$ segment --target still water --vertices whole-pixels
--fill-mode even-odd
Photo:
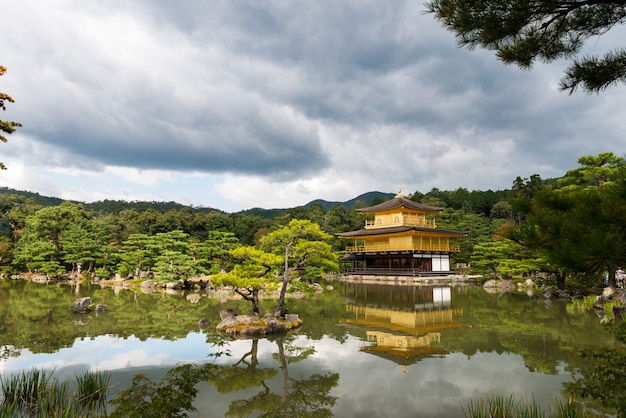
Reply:
[[[158,380],[171,368],[184,363],[216,363],[224,368],[217,381],[200,383],[195,404],[198,410],[191,417],[254,416],[266,411],[272,402],[288,402],[298,411],[343,417],[462,417],[467,403],[495,394],[528,396],[545,406],[564,395],[564,384],[572,380],[572,371],[582,365],[581,349],[599,349],[617,344],[595,315],[569,314],[562,302],[550,302],[525,293],[492,294],[477,286],[395,286],[382,284],[332,283],[333,289],[311,297],[287,300],[288,312],[298,313],[305,324],[287,338],[230,341],[225,345],[215,345],[210,329],[219,323],[219,311],[230,307],[243,314],[251,311],[246,302],[234,301],[219,293],[146,294],[139,292],[93,286],[42,285],[20,281],[0,281],[0,375],[38,368],[54,370],[57,375],[70,377],[84,370],[110,371],[113,388],[109,397],[129,386],[132,376],[142,373]],[[104,314],[71,314],[72,301],[85,295],[109,307]],[[211,325],[205,331],[198,328],[198,319],[207,318]],[[263,301],[262,310],[273,311],[274,301]]]

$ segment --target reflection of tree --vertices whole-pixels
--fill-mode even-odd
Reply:
[[[337,373],[315,374],[297,379],[290,376],[288,369],[289,365],[305,359],[315,352],[314,347],[297,347],[290,344],[285,345],[285,339],[280,338],[276,340],[279,352],[272,355],[274,359],[280,365],[283,383],[281,396],[272,392],[265,380],[275,377],[279,371],[275,369],[257,369],[258,362],[256,357],[258,340],[253,340],[252,350],[247,353],[236,363],[223,369],[225,374],[220,373],[216,387],[221,393],[254,386],[262,386],[262,390],[251,398],[232,401],[225,416],[234,417],[243,417],[255,414],[266,417],[325,417],[332,416],[331,407],[337,402],[337,397],[329,395],[330,390],[338,384],[339,375]],[[247,364],[245,368],[240,364]]]
[[[583,360],[575,371],[573,382],[565,384],[565,392],[570,396],[581,398],[588,401],[593,399],[601,401],[601,409],[615,409],[611,413],[617,412],[617,417],[626,418],[626,374],[626,347],[617,348],[587,349],[582,352]],[[626,323],[619,322],[614,330],[617,338],[622,342],[626,342]],[[598,404],[593,404],[592,408],[598,408]]]
[[[35,353],[53,353],[61,348],[71,346],[77,338],[90,338],[101,335],[116,335],[121,338],[133,336],[141,340],[152,338],[161,338],[172,340],[183,338],[192,330],[197,329],[198,317],[219,318],[220,303],[216,299],[202,298],[200,303],[191,304],[187,301],[184,294],[138,294],[128,291],[115,292],[114,288],[91,288],[82,285],[77,295],[74,288],[62,285],[54,286],[42,285],[22,280],[14,281],[0,280],[0,347],[6,345],[18,345]],[[99,316],[94,313],[76,315],[72,315],[71,308],[75,299],[88,295],[94,302],[108,305],[107,313]]]
[[[220,369],[218,380],[215,382],[215,386],[219,393],[227,393],[247,388],[263,385],[265,380],[274,378],[278,374],[277,370],[270,368],[258,368],[258,360],[257,356],[258,348],[258,339],[253,339],[250,351],[243,355],[241,359],[234,364]]]

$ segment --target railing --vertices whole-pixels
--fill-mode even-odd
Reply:
[[[423,226],[432,228],[436,228],[436,224],[435,220],[428,219],[422,220],[417,221],[407,220],[395,223],[391,222],[381,223],[377,224],[375,220],[365,220],[365,228],[368,229],[380,227],[405,226]]]
[[[428,271],[420,271],[416,269],[404,268],[400,269],[378,268],[369,268],[359,267],[357,268],[346,268],[342,269],[342,273],[351,275],[394,276],[419,276],[430,277],[451,275],[452,271],[442,271],[438,272]]]
[[[361,245],[347,246],[345,251],[351,253],[376,252],[413,251],[430,251],[453,252],[460,252],[460,245],[415,245],[411,246],[403,245],[396,246],[383,244],[378,245],[369,245],[365,246]]]

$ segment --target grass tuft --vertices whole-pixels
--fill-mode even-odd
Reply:
[[[485,399],[482,398],[475,402],[471,400],[466,408],[462,407],[463,414],[467,418],[546,418],[545,412],[535,400],[527,397],[517,398],[512,394],[507,397],[503,395],[493,395],[489,398]],[[550,405],[548,418],[588,418],[595,416],[589,412],[582,406],[569,399],[565,401],[556,400],[554,405]]]
[[[36,369],[19,374],[6,376],[0,376],[0,416],[23,417],[61,417],[65,418],[82,417],[98,417],[106,414],[106,399],[109,383],[110,375],[97,372],[88,372],[75,376],[76,388],[73,393],[70,389],[70,379],[60,381],[52,376],[53,372]]]

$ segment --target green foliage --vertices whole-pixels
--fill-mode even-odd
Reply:
[[[568,171],[563,178],[557,180],[557,186],[561,189],[573,189],[591,186],[600,187],[614,184],[615,181],[619,181],[623,173],[621,172],[626,161],[622,158],[610,152],[605,152],[595,156],[589,155],[585,156],[581,156],[578,160],[580,167]]]
[[[230,250],[230,253],[237,262],[231,271],[227,273],[216,274],[212,276],[212,283],[215,285],[227,285],[232,286],[235,291],[252,304],[253,314],[260,314],[259,295],[259,291],[268,287],[269,283],[276,282],[274,273],[278,270],[282,259],[277,255],[263,251],[254,247],[248,246],[242,246]]]
[[[201,274],[233,271],[238,280],[243,277],[253,278],[253,267],[234,267],[243,260],[234,260],[230,250],[240,245],[260,247],[281,257],[283,261],[281,270],[283,281],[298,277],[305,281],[317,281],[324,273],[338,270],[336,260],[344,248],[344,242],[332,234],[359,229],[364,225],[365,216],[340,204],[329,206],[322,202],[276,212],[272,220],[246,212],[230,214],[211,209],[152,204],[143,205],[109,201],[99,207],[68,202],[41,207],[34,197],[0,194],[0,268],[54,275],[77,270],[79,264],[86,276],[109,278],[116,272],[124,278],[139,271],[153,271],[164,280],[174,280]],[[438,228],[468,232],[461,242],[461,251],[452,255],[452,262],[458,265],[469,265],[477,272],[495,272],[501,275],[516,275],[539,269],[557,280],[562,286],[566,277],[592,278],[626,264],[621,254],[626,245],[619,237],[623,235],[626,168],[623,160],[611,153],[603,153],[598,156],[583,156],[578,160],[582,167],[570,171],[560,180],[543,180],[536,174],[526,178],[516,177],[511,190],[495,191],[470,191],[462,188],[446,191],[435,188],[426,193],[414,192],[411,199],[445,208],[436,218]],[[525,250],[503,247],[498,241],[503,235],[522,245]],[[306,234],[301,238],[309,244],[288,244],[289,232]],[[296,223],[319,226],[309,239],[304,227],[297,232]],[[584,234],[573,234],[591,223]],[[354,201],[354,208],[366,202]],[[516,226],[503,233],[511,223]]]
[[[293,219],[288,225],[270,233],[261,239],[261,248],[283,257],[282,280],[282,287],[274,316],[279,317],[283,315],[284,301],[287,287],[292,277],[293,272],[302,270],[308,266],[318,266],[324,271],[338,271],[336,256],[333,252],[331,247],[326,241],[330,240],[330,235],[322,231],[319,225],[307,220],[299,220]]]
[[[523,68],[531,68],[536,61],[550,62],[575,57],[581,50],[587,40],[602,35],[616,25],[623,24],[626,17],[626,10],[622,1],[604,2],[575,1],[566,3],[560,2],[530,2],[523,0],[494,0],[477,2],[468,0],[430,0],[426,5],[428,12],[432,13],[439,22],[456,35],[459,44],[471,49],[479,46],[496,52],[496,56],[506,64],[515,64]],[[580,86],[589,93],[601,91],[618,82],[626,82],[626,50],[609,51],[604,57],[591,56],[575,59],[566,71],[560,87],[572,93]]]
[[[541,270],[541,259],[534,258],[530,252],[526,250],[520,245],[508,239],[501,239],[492,241],[484,241],[474,246],[473,252],[470,261],[472,272],[484,274],[494,274],[509,277],[531,273],[535,271]]]
[[[231,257],[231,251],[241,245],[233,232],[213,231],[209,231],[208,237],[203,246],[199,247],[199,257],[203,258],[207,258],[218,262],[221,274],[226,272],[227,263]]]
[[[578,160],[584,166],[579,170],[570,172],[575,181],[561,182],[566,186],[561,189],[545,189],[534,195],[531,208],[524,220],[506,231],[505,236],[539,253],[545,260],[545,270],[565,274],[584,274],[599,277],[608,272],[610,285],[615,286],[615,273],[618,268],[626,264],[626,244],[624,240],[626,220],[626,181],[624,160],[616,158],[609,153],[604,153],[597,157],[582,157]],[[611,165],[610,172],[603,168],[607,163]]]
[[[574,299],[569,303],[566,308],[568,313],[572,313],[576,312],[581,313],[586,313],[592,311],[594,308],[596,297],[595,295],[589,295],[582,298]]]

